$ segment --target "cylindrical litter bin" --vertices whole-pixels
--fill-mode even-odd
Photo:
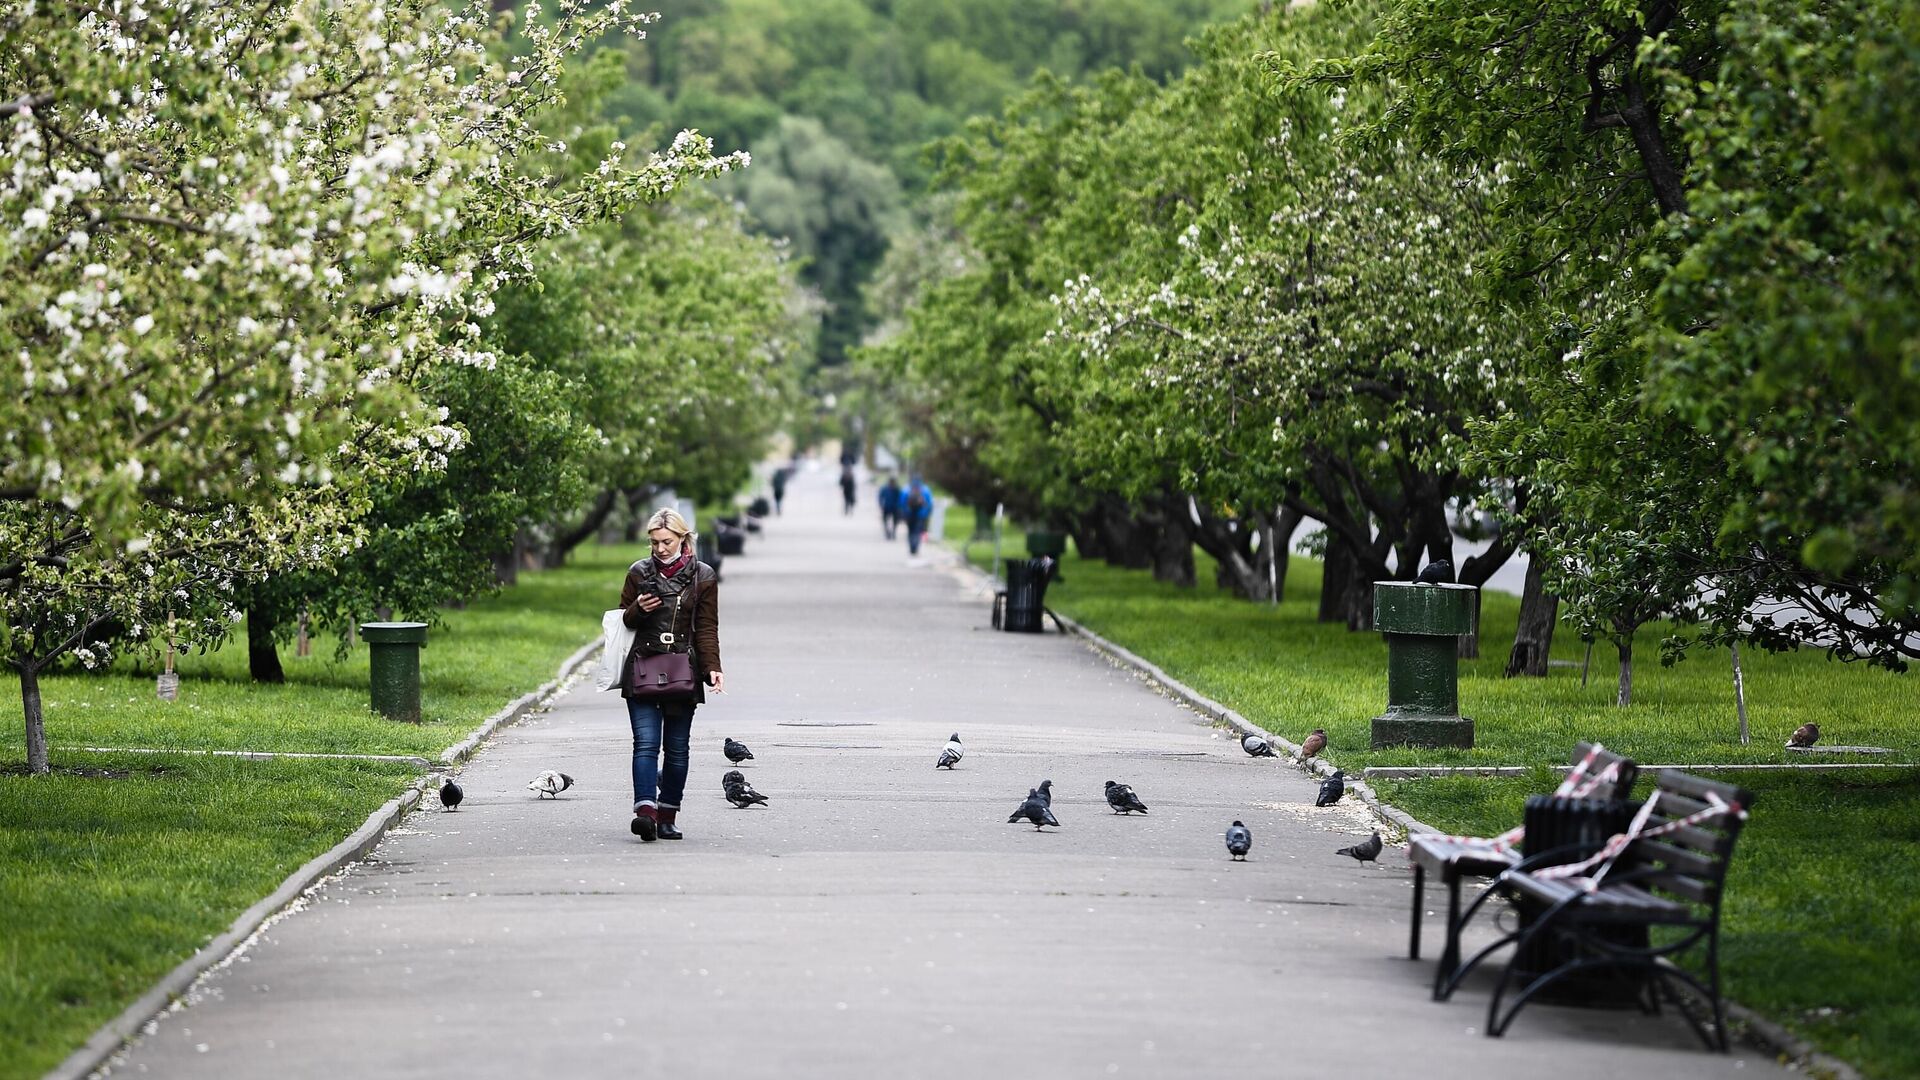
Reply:
[[[419,622],[370,622],[359,625],[361,637],[369,645],[371,701],[373,709],[390,719],[418,723],[421,719],[421,690],[419,652],[426,642],[427,624]]]
[[[1044,594],[1048,579],[1048,560],[1043,559],[1011,560],[1006,567],[1006,598],[1001,627],[1004,631],[1038,633],[1043,631]]]

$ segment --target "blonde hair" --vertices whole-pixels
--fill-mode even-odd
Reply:
[[[690,550],[697,535],[681,514],[674,507],[662,507],[655,510],[648,519],[645,530],[648,534],[657,529],[665,529],[682,539],[682,551]]]

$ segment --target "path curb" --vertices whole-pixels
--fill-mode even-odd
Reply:
[[[1314,775],[1330,776],[1336,768],[1322,759],[1298,760],[1300,745],[1251,723],[1235,711],[1170,676],[1158,666],[1093,631],[1073,619],[1047,609],[1058,625],[1120,665],[1130,668],[1169,697],[1244,734],[1256,734],[1285,749],[1291,757],[1289,763]],[[1861,1080],[1858,1071],[1845,1061],[1822,1052],[1777,1023],[1732,1000],[1723,1000],[1723,1007],[1736,1034],[1753,1047],[1814,1076],[1834,1080]],[[1344,784],[1379,816],[1411,833],[1438,833],[1436,829],[1381,799],[1364,780],[1347,777]],[[975,584],[992,580],[990,575],[961,558],[956,566],[973,575]]]
[[[371,851],[394,825],[420,802],[433,777],[424,775],[411,782],[408,789],[373,812],[353,834],[291,873],[274,891],[241,914],[229,927],[171,970],[135,1002],[94,1032],[84,1045],[45,1075],[45,1080],[83,1080],[105,1064],[153,1018],[162,1013],[202,975],[222,962],[272,916],[292,903],[316,883]],[[442,756],[443,763],[456,765],[470,758],[485,739],[506,724],[521,717],[562,687],[602,646],[597,639],[571,654],[560,666],[555,678],[517,699],[488,718],[476,730]]]

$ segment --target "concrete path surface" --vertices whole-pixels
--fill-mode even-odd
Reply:
[[[1370,828],[1358,807],[1314,810],[1315,783],[1281,762],[1245,758],[1235,742],[1069,637],[999,634],[987,628],[989,598],[962,584],[943,550],[910,562],[902,544],[885,545],[865,486],[857,515],[843,518],[832,469],[797,476],[782,516],[724,568],[722,646],[731,689],[699,712],[682,841],[644,845],[629,834],[628,726],[618,697],[578,685],[549,711],[507,731],[463,770],[467,801],[459,812],[418,811],[364,862],[270,929],[133,1047],[113,1073],[184,1077],[823,1077],[1479,1077],[1754,1076],[1776,1068],[1749,1050],[1709,1055],[1675,1016],[1532,1007],[1501,1041],[1481,1036],[1487,988],[1470,987],[1444,1006],[1426,999],[1432,963],[1405,960],[1410,879],[1401,849],[1364,868],[1333,853]],[[720,796],[722,736],[742,738],[758,756],[745,770],[771,806],[735,811]],[[1059,831],[1007,824],[1007,815],[1042,778],[1054,780]],[[1152,810],[1145,817],[1110,815],[1100,793],[1108,778],[1132,784]],[[556,801],[536,800],[524,784],[546,767],[568,771],[578,784]],[[1237,817],[1256,835],[1250,861],[1230,863],[1221,833]],[[968,749],[958,770],[935,772],[933,759],[954,730]]]

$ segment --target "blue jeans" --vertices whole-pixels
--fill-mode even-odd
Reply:
[[[692,703],[663,706],[656,702],[627,699],[633,739],[632,774],[635,809],[647,804],[677,810],[683,796],[689,771],[691,726],[694,709]],[[664,769],[659,760],[664,746]]]
[[[927,530],[927,524],[924,520],[907,523],[908,535],[908,543],[910,555],[917,555],[923,538]]]

